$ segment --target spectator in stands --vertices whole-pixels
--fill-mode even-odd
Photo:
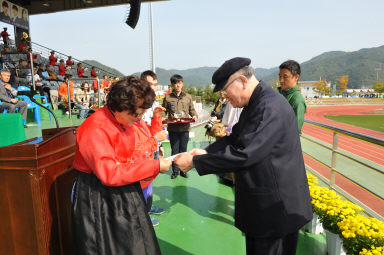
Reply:
[[[163,105],[166,109],[166,112],[169,118],[187,118],[192,117],[196,121],[198,117],[196,112],[193,106],[192,99],[191,95],[186,93],[182,91],[183,85],[183,76],[176,74],[169,78],[174,89],[172,93],[164,97]],[[189,138],[189,133],[190,123],[175,123],[173,124],[168,124],[167,129],[169,133],[169,138],[171,146],[172,154],[173,155],[187,151],[187,146]],[[171,179],[175,178],[179,175],[185,178],[188,178],[188,174],[179,171],[181,170],[174,164],[172,164],[172,172]]]
[[[9,38],[10,34],[8,34],[7,29],[7,27],[4,27],[2,32],[0,33],[2,34],[0,34],[3,39],[4,45],[8,45],[9,41]]]
[[[106,75],[104,75],[101,84],[102,82],[101,87],[101,89],[104,90],[106,88],[108,88],[108,76]]]
[[[57,81],[59,80],[55,72],[51,70],[51,66],[49,65],[47,65],[46,64],[45,69],[48,75],[48,77],[46,77],[46,80],[53,80]]]
[[[99,96],[100,98],[100,107],[103,107],[106,102],[106,95],[104,93],[100,93],[100,96],[98,90],[96,90],[98,89],[94,90],[94,95],[91,99],[91,105],[97,105],[98,107],[99,103]]]
[[[58,68],[59,70],[59,75],[61,76],[65,76],[66,74],[66,68],[64,64],[64,60],[62,59],[60,59],[60,63]]]
[[[3,52],[1,54],[0,63],[4,69],[5,67],[9,67],[13,68],[14,67],[12,61],[12,60],[9,54],[8,55],[9,49],[10,48],[6,45],[4,45]]]
[[[109,89],[111,86],[114,82],[114,77],[110,76],[109,81],[108,79],[108,84],[107,85]]]
[[[50,52],[51,54],[49,57],[49,63],[51,66],[55,66],[57,61],[57,58],[54,56],[55,52],[56,51],[52,51]]]
[[[20,52],[26,52],[24,53],[28,52],[29,47],[26,41],[27,40],[23,38],[21,41],[19,46],[18,47],[17,51]]]
[[[83,82],[85,83],[82,83],[81,88],[78,89],[75,98],[75,107],[79,108],[80,110],[79,118],[81,119],[85,119],[87,116],[89,111],[90,101],[91,97],[89,84],[87,82]]]
[[[69,56],[68,57],[68,58],[66,62],[66,66],[71,69],[74,63],[73,62],[71,58],[73,57]]]
[[[37,55],[32,53],[32,48],[30,47],[28,47],[27,54],[27,60],[29,63],[32,55],[32,59],[35,66],[37,64],[35,60],[37,59]]]
[[[96,78],[97,76],[97,74],[94,66],[92,66],[91,71],[91,76],[92,78]]]
[[[38,93],[42,96],[46,96],[48,98],[50,98],[50,88],[44,84],[43,85],[42,79],[37,72],[37,68],[35,67],[33,68],[34,72],[33,78],[35,83],[35,89],[40,92]],[[30,85],[32,87],[33,87],[32,78],[28,81]]]
[[[301,134],[301,130],[303,125],[304,119],[304,115],[306,111],[306,105],[305,100],[301,94],[299,88],[298,81],[300,77],[301,71],[300,64],[293,60],[289,60],[282,63],[279,67],[280,71],[279,74],[279,78],[280,86],[279,90],[282,95],[287,99],[289,103],[292,107],[295,113],[297,120],[299,133]]]
[[[9,82],[10,78],[10,73],[8,70],[4,69],[2,71],[1,69],[0,80],[0,100],[2,104],[1,106],[0,106],[2,110],[7,109],[9,113],[14,113],[17,107],[18,109],[19,107],[19,111],[22,116],[25,128],[27,127],[26,123],[27,115],[27,108],[28,106],[26,102],[22,101],[20,101],[15,98],[17,91],[14,91],[8,82]]]
[[[88,78],[88,76],[84,76],[84,71],[86,71],[82,68],[82,64],[80,63],[78,63],[77,66],[77,74],[79,78]]]
[[[57,92],[59,88],[58,81],[62,81],[65,79],[62,79],[62,80],[57,77],[56,73],[51,70],[51,67],[48,63],[45,67],[45,72],[43,72],[43,76],[46,77],[45,80],[48,81],[48,82],[50,86],[50,94],[52,94],[51,91],[53,90],[57,90]]]
[[[19,11],[17,6],[15,5],[13,5],[12,8],[12,16],[11,20],[13,24],[17,24],[18,25],[23,23],[22,17],[21,19],[19,16]]]
[[[69,80],[72,76],[70,75],[66,75],[64,82],[60,85],[58,93],[59,97],[59,101],[60,99],[64,104],[63,110],[63,114],[67,114],[68,108],[68,91],[67,87],[69,82],[70,91],[70,95],[71,107],[75,106],[74,105],[73,100],[74,102],[74,84],[73,82]]]
[[[39,76],[41,80],[43,80],[47,78],[47,76],[45,76],[44,77],[43,72],[45,72],[45,68],[44,64],[41,64],[38,66],[37,73]]]
[[[2,22],[9,23],[9,24],[11,23],[11,19],[9,13],[9,8],[8,3],[7,1],[3,1],[2,4],[2,12],[0,14],[0,18]]]
[[[93,90],[95,91],[99,90],[98,89],[99,76],[97,74],[95,77],[95,81],[94,79],[92,85],[93,86]]]
[[[15,82],[17,86],[23,85],[21,86],[27,86],[27,84],[31,78],[31,72],[30,68],[28,68],[25,60],[21,59],[20,58],[18,66],[16,66],[15,73]]]

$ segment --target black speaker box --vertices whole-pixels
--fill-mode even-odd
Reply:
[[[130,10],[128,18],[127,18],[126,22],[130,27],[134,29],[136,26],[139,19],[140,13],[141,0],[130,0]]]

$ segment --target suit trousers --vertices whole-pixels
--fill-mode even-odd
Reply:
[[[251,236],[246,235],[246,249],[247,255],[295,255],[297,246],[298,238],[298,231],[287,235],[283,237],[278,237],[258,238]]]
[[[169,138],[172,152],[172,156],[173,155],[187,151],[187,147],[189,138],[189,131],[179,132],[175,132],[169,131]],[[181,171],[180,170],[173,162],[172,165],[172,169],[173,173],[178,173]]]
[[[16,104],[4,102],[2,102],[2,109],[7,109],[8,111],[8,113],[15,113],[17,107],[18,109],[19,107],[19,112],[22,116],[22,119],[25,120],[27,119],[27,112],[28,104],[24,101],[18,101]]]

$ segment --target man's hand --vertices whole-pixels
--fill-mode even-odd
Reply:
[[[207,151],[199,148],[195,148],[191,150],[187,153],[192,155],[194,155],[192,156],[207,154]]]
[[[165,140],[167,137],[168,132],[165,130],[163,130],[158,132],[154,135],[160,142]]]
[[[10,102],[14,104],[18,103],[18,100],[16,99],[11,99]]]
[[[160,107],[156,107],[153,112],[153,118],[161,117],[163,112],[167,111],[166,110],[166,108],[162,107],[158,106]]]
[[[198,119],[198,117],[197,116],[193,116],[192,119],[194,119],[195,123]]]
[[[4,88],[11,92],[12,92],[12,88],[10,84],[6,83],[4,86]]]
[[[193,160],[193,156],[191,154],[187,153],[183,153],[175,157],[174,162],[180,169],[180,170],[184,172],[188,172],[190,169],[194,168]]]
[[[169,160],[161,159],[159,159],[160,163],[160,173],[166,173],[169,169],[172,164],[173,163]]]

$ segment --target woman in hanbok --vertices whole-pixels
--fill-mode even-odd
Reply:
[[[148,214],[140,184],[141,180],[153,180],[159,173],[168,171],[171,164],[167,159],[154,159],[146,153],[135,150],[136,146],[134,123],[140,120],[147,109],[151,107],[155,99],[155,94],[146,81],[141,80],[135,76],[128,76],[113,84],[107,98],[107,105],[96,111],[93,115],[86,119],[78,129],[75,159],[73,165],[78,174],[74,190],[74,195],[72,209],[72,230],[76,254],[132,254],[136,255],[147,254],[161,254],[156,236]],[[161,123],[161,109],[154,112],[154,125]],[[158,139],[154,135],[154,140]]]

